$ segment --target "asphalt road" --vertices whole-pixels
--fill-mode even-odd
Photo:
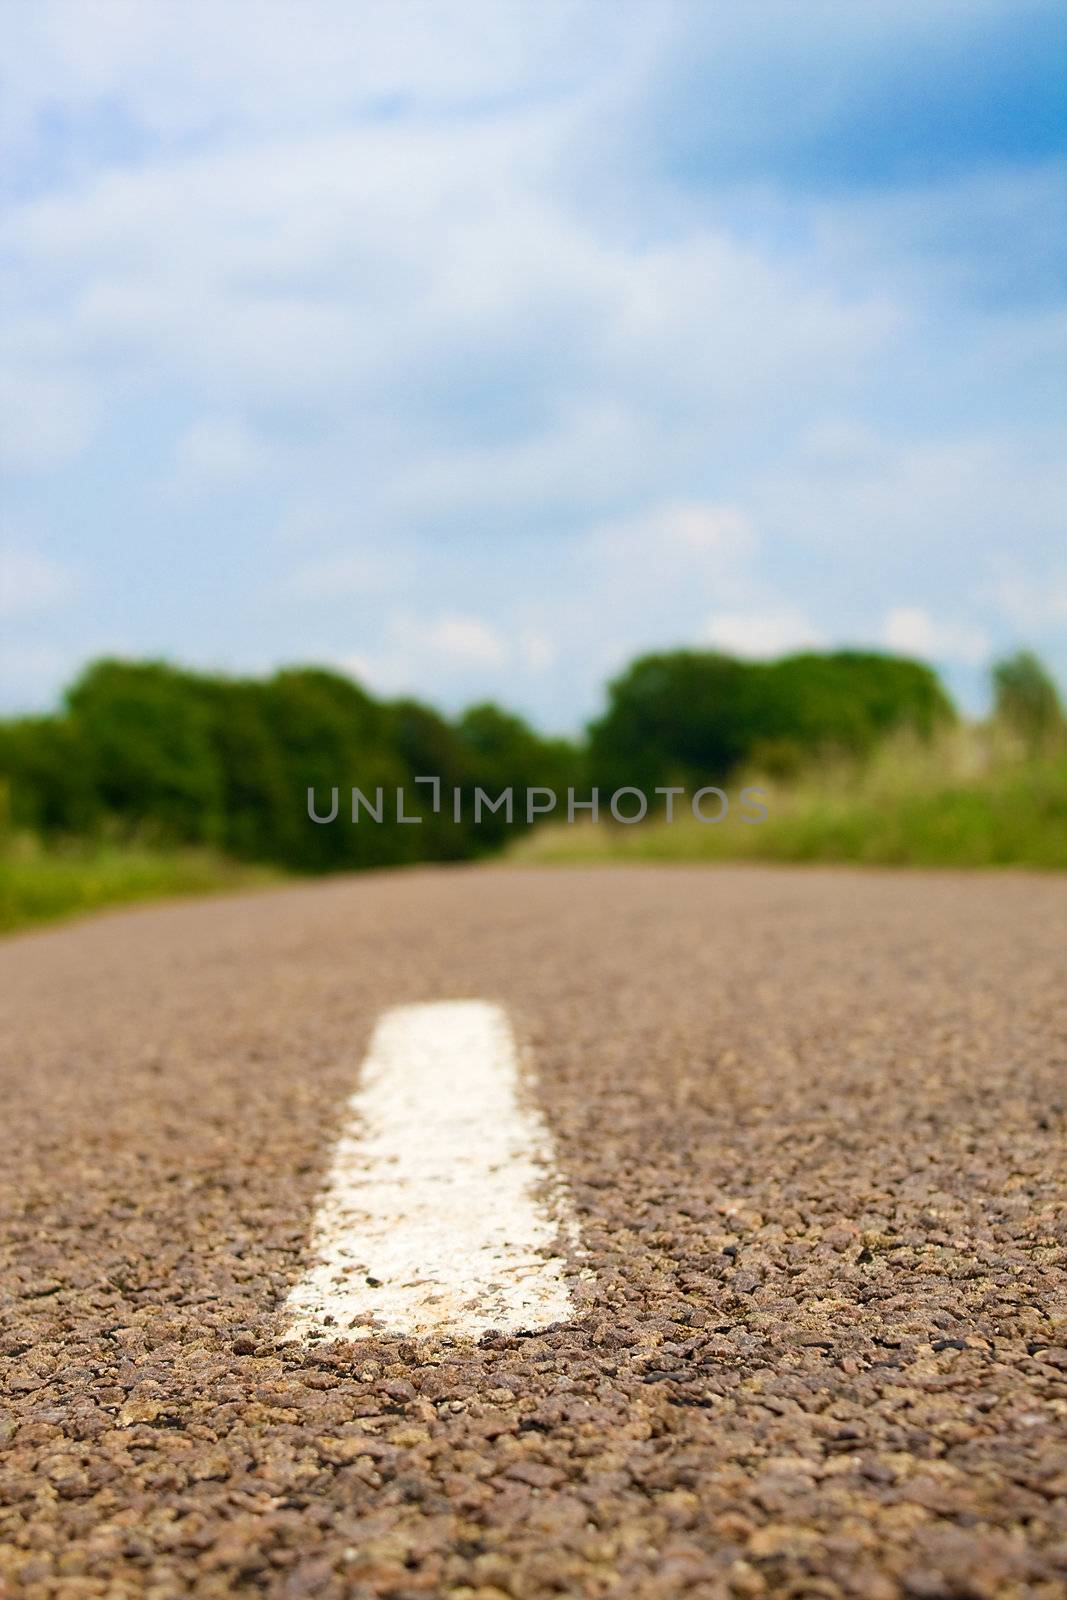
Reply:
[[[1067,884],[1055,878],[734,869],[462,870],[385,875],[110,915],[0,945],[2,1164],[0,1593],[22,1597],[229,1596],[639,1596],[1059,1600],[1067,1591],[1067,1161]],[[472,997],[503,1008],[535,1074],[530,1085],[570,1194],[582,1251],[568,1260],[575,1316],[545,1331],[460,1341],[389,1336],[321,1344],[282,1342],[285,1299],[309,1267],[312,1222],[369,1038],[386,1007]]]

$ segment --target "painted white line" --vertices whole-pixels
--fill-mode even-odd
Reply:
[[[575,1239],[574,1221],[554,1168],[550,1136],[539,1114],[522,1099],[516,1046],[504,1011],[482,1000],[401,1006],[384,1014],[376,1027],[316,1217],[312,1245],[316,1264],[288,1296],[288,1339],[345,1339],[387,1333],[476,1338],[490,1329],[511,1332],[541,1328],[574,1314],[560,1258],[551,1253],[561,1237]]]

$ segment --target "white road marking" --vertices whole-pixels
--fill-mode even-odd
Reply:
[[[290,1293],[288,1339],[346,1339],[386,1332],[476,1338],[490,1329],[513,1332],[541,1328],[574,1315],[560,1257],[552,1253],[562,1237],[577,1240],[573,1217],[554,1166],[550,1136],[540,1115],[521,1098],[518,1055],[505,1012],[482,1000],[401,1006],[384,1014],[376,1027],[316,1217],[312,1243],[316,1265]]]

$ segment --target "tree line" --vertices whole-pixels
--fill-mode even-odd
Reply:
[[[0,822],[48,837],[78,835],[209,845],[238,858],[313,872],[427,860],[463,860],[498,847],[508,827],[503,815],[485,814],[476,826],[468,807],[458,823],[446,805],[420,825],[316,826],[308,820],[307,791],[359,785],[366,793],[412,786],[418,776],[438,776],[444,791],[514,788],[516,817],[526,817],[526,789],[640,788],[654,807],[656,786],[721,782],[744,768],[783,773],[824,753],[862,755],[884,736],[904,726],[929,737],[956,714],[934,671],[918,662],[871,652],[803,653],[771,663],[747,663],[716,652],[678,651],[642,656],[608,686],[606,709],[581,740],[546,738],[517,716],[493,704],[480,704],[451,719],[415,699],[379,700],[346,676],[312,666],[282,670],[263,680],[197,673],[160,661],[99,660],[88,667],[67,692],[56,714],[0,721]],[[1033,676],[1022,657],[1001,665],[1001,692],[1036,716]]]

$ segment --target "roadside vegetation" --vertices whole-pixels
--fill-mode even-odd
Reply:
[[[313,668],[280,672],[267,680],[240,680],[186,671],[166,663],[104,660],[92,664],[69,689],[57,714],[0,721],[0,931],[110,903],[244,886],[285,872],[315,873],[436,860],[461,860],[501,847],[507,828],[504,816],[487,813],[477,828],[469,816],[456,826],[444,810],[418,826],[349,824],[345,804],[335,825],[317,826],[308,820],[307,792],[313,786],[323,807],[335,785],[345,796],[354,784],[372,796],[380,785],[389,797],[421,775],[438,776],[444,789],[482,784],[492,795],[511,783],[517,790],[519,816],[527,783],[565,788],[576,781],[581,752],[568,742],[543,738],[520,719],[492,705],[475,706],[453,721],[414,700],[378,701],[345,676]]]
[[[515,847],[511,858],[531,863],[585,863],[610,860],[834,862],[873,865],[959,867],[1019,866],[1067,870],[1067,752],[1029,755],[993,727],[947,731],[928,743],[903,734],[886,740],[865,759],[829,759],[788,775],[752,769],[728,786],[731,801],[743,785],[759,786],[767,820],[755,825],[739,822],[735,806],[721,823],[701,823],[681,809],[671,824],[659,817],[631,827],[607,821],[544,828]]]
[[[670,824],[660,816],[637,828],[614,823],[545,829],[516,849],[517,859],[546,862],[640,859],[667,861],[753,860],[965,867],[1013,865],[1047,869],[1067,869],[1067,723],[1054,681],[1032,653],[1023,650],[992,667],[992,715],[983,723],[961,723],[923,668],[897,682],[909,710],[903,717],[891,714],[892,696],[877,693],[877,672],[870,674],[866,716],[862,701],[852,708],[859,722],[850,738],[831,728],[807,742],[764,721],[762,732],[728,769],[734,789],[759,788],[767,820],[747,825],[728,813],[721,823],[703,823],[684,811]],[[668,742],[657,781],[693,780],[681,745]],[[612,688],[609,715],[593,734],[594,745],[634,691],[634,669]]]
[[[379,701],[341,674],[313,668],[285,670],[266,680],[234,679],[186,671],[165,663],[103,660],[91,665],[68,691],[60,713],[0,723],[1,826],[48,841],[104,838],[156,846],[195,846],[215,850],[240,861],[265,862],[303,873],[391,865],[422,859],[463,859],[499,845],[506,827],[503,816],[454,824],[447,812],[428,816],[422,826],[345,824],[319,828],[308,820],[307,791],[314,786],[321,807],[334,787],[392,792],[426,774],[440,777],[443,788],[514,785],[521,796],[528,784],[566,785],[574,781],[580,752],[567,742],[542,738],[520,719],[488,704],[472,708],[453,721],[414,700]]]
[[[544,738],[516,715],[486,703],[451,719],[414,700],[379,701],[345,676],[315,668],[285,670],[264,681],[193,673],[163,662],[98,661],[81,674],[54,715],[0,721],[0,929],[119,901],[237,886],[279,871],[311,873],[472,858],[508,847],[519,860],[562,861],[614,858],[815,860],[929,864],[1067,866],[1067,742],[1057,689],[1039,662],[1024,652],[994,667],[994,713],[985,725],[962,724],[934,672],[919,663],[869,652],[806,653],[771,663],[746,663],[712,652],[683,651],[643,656],[609,686],[606,709],[581,742]],[[720,825],[650,817],[636,826],[524,824],[528,788],[606,798],[618,787],[639,787],[656,807],[656,787],[681,784],[690,793],[707,784],[764,788],[769,820],[748,827],[732,815]],[[398,823],[388,806],[382,823],[351,825],[348,791],[418,794],[417,778],[439,777],[443,793],[513,790],[515,822],[488,811],[475,823],[469,803],[457,823],[447,802],[415,827]],[[327,807],[333,787],[344,797],[336,822],[319,827],[308,819],[308,789]]]
[[[251,887],[272,881],[279,875],[270,868],[248,866],[207,850],[151,847],[129,842],[120,845],[89,841],[42,842],[29,834],[7,839],[0,850],[0,932],[123,903]]]

